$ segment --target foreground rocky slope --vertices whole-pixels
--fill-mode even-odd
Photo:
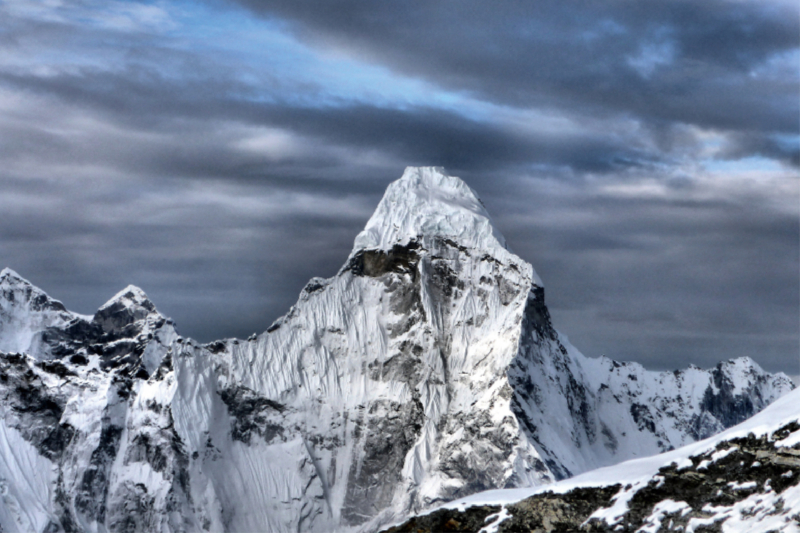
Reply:
[[[520,532],[660,532],[673,531],[696,532],[800,532],[800,391],[794,391],[752,419],[720,435],[666,454],[629,462],[590,473],[537,491],[527,490],[532,494],[524,498],[522,490],[496,491],[477,495],[387,529],[385,533],[474,532],[482,531],[503,533]]]
[[[369,530],[440,503],[490,488],[536,486],[636,456],[660,452],[703,438],[747,418],[793,388],[786,375],[769,375],[747,358],[720,364],[716,369],[654,373],[635,365],[585,358],[554,330],[545,304],[542,283],[530,265],[511,253],[474,192],[460,180],[435,168],[410,169],[388,189],[340,272],[331,279],[311,279],[290,311],[260,335],[244,340],[228,339],[204,345],[180,337],[140,289],[128,286],[91,317],[75,315],[8,269],[0,273],[0,412],[0,475],[3,485],[0,524],[4,531],[325,531],[359,528]]]

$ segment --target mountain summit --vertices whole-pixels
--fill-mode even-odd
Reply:
[[[404,245],[414,238],[443,238],[450,239],[465,247],[489,251],[505,248],[505,238],[493,225],[489,215],[476,193],[460,178],[448,175],[442,167],[408,167],[401,178],[389,185],[375,212],[367,223],[365,229],[356,237],[354,249],[389,249],[395,245]]]
[[[138,288],[126,288],[91,319],[65,324],[39,324],[4,301],[11,323],[41,332],[48,342],[0,357],[0,476],[5,484],[0,520],[2,531],[327,531],[370,530],[440,503],[487,489],[541,485],[601,466],[681,446],[750,416],[793,387],[787,376],[767,374],[749,359],[707,370],[652,373],[638,365],[584,357],[552,328],[541,283],[530,264],[508,251],[476,194],[464,182],[436,167],[410,168],[390,186],[341,270],[331,279],[312,278],[293,307],[263,333],[245,340],[227,339],[203,345],[180,337]]]

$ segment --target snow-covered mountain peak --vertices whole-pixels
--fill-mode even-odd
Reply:
[[[390,250],[395,244],[403,245],[420,236],[452,239],[461,246],[489,251],[506,248],[505,239],[493,225],[489,215],[475,192],[462,179],[447,174],[443,167],[408,167],[400,179],[390,184],[377,208],[364,229],[355,239],[354,251],[365,249],[377,249]]]
[[[508,251],[476,194],[460,180],[436,168],[409,168],[401,179],[392,183],[344,266],[330,279],[312,278],[293,307],[261,335],[202,344],[180,337],[139,287],[125,287],[88,320],[74,314],[34,308],[27,295],[39,290],[26,283],[0,295],[0,353],[0,364],[0,531],[120,532],[237,531],[367,531],[439,503],[490,488],[538,485],[638,456],[674,448],[716,432],[758,411],[792,387],[746,362],[711,371],[649,372],[639,364],[587,359],[553,328],[540,282],[528,263]]]
[[[133,285],[129,285],[100,307],[93,320],[100,324],[104,330],[110,331],[119,329],[146,318],[152,315],[161,317],[156,308],[142,289]]]
[[[54,302],[57,306],[61,306],[61,303],[51,298],[43,291],[29,282],[29,281],[10,268],[6,267],[0,273],[0,290],[7,292],[11,290],[18,290],[22,289],[27,293],[28,299],[32,298],[50,302]]]
[[[41,333],[50,327],[62,327],[77,319],[85,318],[68,311],[60,301],[54,299],[9,268],[4,268],[0,273],[0,351],[9,352],[43,352]]]
[[[54,299],[9,268],[4,268],[0,273],[0,294],[4,300],[3,306],[13,306],[26,305],[35,311],[41,311],[47,309],[60,312],[66,312],[66,309],[60,301]]]
[[[142,307],[150,311],[155,311],[155,307],[146,294],[141,288],[133,285],[129,285],[120,291],[99,308],[99,312],[113,306],[119,306],[130,309]]]
[[[30,283],[13,270],[5,266],[0,273],[0,283],[12,283],[17,282]]]

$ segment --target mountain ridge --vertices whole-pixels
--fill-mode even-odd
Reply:
[[[0,356],[0,394],[4,398],[0,474],[16,483],[9,494],[40,486],[21,477],[19,463],[41,464],[54,474],[39,492],[5,498],[0,526],[12,532],[24,520],[60,531],[206,530],[210,531],[369,530],[445,501],[490,488],[544,484],[630,457],[677,447],[757,411],[793,387],[786,376],[766,374],[751,360],[715,372],[654,373],[633,365],[587,359],[553,328],[544,299],[544,289],[532,266],[509,251],[472,188],[437,167],[410,168],[388,190],[339,272],[330,279],[312,278],[288,312],[260,335],[201,344],[181,337],[138,287],[126,287],[91,317],[72,318],[65,323],[33,322],[28,329],[41,343]],[[13,443],[25,453],[4,455]]]
[[[580,531],[584,532],[639,531],[716,531],[796,533],[800,528],[800,390],[794,390],[753,417],[714,436],[667,453],[629,461],[593,471],[546,487],[489,491],[455,501],[387,529],[385,533],[450,531],[500,533],[516,531]]]

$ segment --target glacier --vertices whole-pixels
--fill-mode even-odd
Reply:
[[[177,531],[371,531],[437,505],[488,489],[539,486],[624,460],[677,448],[742,422],[794,387],[786,375],[766,373],[748,357],[722,363],[707,371],[694,367],[672,372],[652,372],[637,364],[586,358],[553,328],[544,299],[544,285],[531,265],[511,252],[476,193],[467,184],[438,167],[410,167],[390,185],[337,275],[310,280],[291,309],[262,333],[246,340],[226,339],[204,344],[179,336],[173,322],[161,314],[141,289],[129,285],[91,316],[73,313],[8,268],[0,272],[0,494],[0,531],[96,532]]]

